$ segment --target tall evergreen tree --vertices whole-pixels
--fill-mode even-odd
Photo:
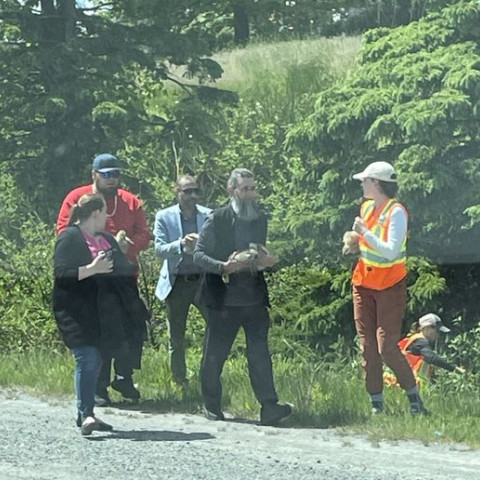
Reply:
[[[125,140],[135,132],[151,132],[150,143],[172,126],[168,118],[153,114],[148,104],[151,94],[144,86],[154,86],[157,93],[168,79],[183,83],[171,74],[171,69],[183,64],[190,77],[195,77],[201,81],[218,78],[221,74],[221,67],[208,57],[214,42],[201,20],[201,8],[207,8],[206,4],[193,8],[194,2],[187,0],[117,0],[112,2],[63,0],[22,1],[8,0],[0,4],[0,84],[0,163],[2,170],[12,172],[19,185],[37,204],[39,211],[57,203],[68,189],[86,174],[91,156],[102,151],[117,151],[125,147]],[[211,92],[206,88],[201,92],[204,96]]]
[[[409,253],[426,260],[412,259],[411,302],[435,300],[453,317],[461,311],[470,323],[477,318],[478,312],[480,217],[478,186],[480,178],[480,126],[478,113],[480,106],[480,7],[476,1],[461,1],[409,25],[393,29],[381,28],[367,32],[359,69],[344,82],[319,95],[313,114],[290,131],[289,140],[298,150],[303,159],[303,167],[296,178],[299,200],[288,213],[288,225],[298,238],[308,238],[311,246],[306,250],[326,264],[335,265],[339,258],[339,242],[343,231],[349,229],[358,210],[360,189],[351,176],[372,161],[385,160],[393,163],[399,172],[400,196],[410,209],[410,226]],[[428,260],[439,267],[449,291],[428,264]],[[440,292],[449,293],[444,298],[434,297]]]

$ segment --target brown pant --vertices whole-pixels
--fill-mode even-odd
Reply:
[[[363,359],[362,365],[365,371],[366,390],[371,394],[380,393],[383,389],[383,367],[382,360],[394,372],[401,387],[406,390],[416,386],[415,378],[409,365],[397,344],[400,338],[402,322],[405,311],[407,298],[406,279],[387,289],[379,291],[361,287],[353,286],[354,316],[356,328],[360,341]]]

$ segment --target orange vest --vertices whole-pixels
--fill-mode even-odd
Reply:
[[[427,363],[422,356],[413,354],[407,351],[409,347],[416,339],[425,337],[420,333],[416,333],[403,339],[398,342],[398,346],[409,364],[413,372],[417,385],[421,387],[428,384],[432,377],[433,371],[432,366]],[[388,369],[384,372],[383,376],[385,383],[390,386],[395,385],[399,385],[395,375]]]
[[[407,273],[406,266],[406,234],[400,251],[395,259],[391,260],[383,257],[370,246],[362,235],[359,240],[360,257],[354,270],[352,278],[353,285],[368,288],[375,290],[383,290],[391,287],[406,277]],[[389,199],[383,206],[376,211],[374,209],[374,200],[368,200],[363,203],[361,209],[361,215],[368,229],[376,236],[384,241],[388,241],[388,230],[391,218],[393,208],[399,206],[407,213],[402,205],[394,199]]]
[[[398,342],[398,345],[400,349],[405,356],[413,372],[417,382],[420,380],[427,381],[431,379],[433,371],[431,365],[425,362],[424,358],[420,355],[415,355],[409,352],[408,351],[409,346],[416,340],[419,338],[425,338],[422,333],[416,333],[403,339]]]

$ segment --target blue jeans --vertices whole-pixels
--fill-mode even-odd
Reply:
[[[75,374],[74,381],[76,393],[76,399],[78,414],[82,421],[89,416],[93,416],[94,405],[95,401],[94,399],[98,374],[101,364],[101,358],[99,350],[96,347],[88,345],[81,345],[72,349],[76,362]]]

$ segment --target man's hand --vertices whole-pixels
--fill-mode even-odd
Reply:
[[[265,253],[259,251],[258,260],[258,269],[261,270],[265,268],[270,268],[274,266],[277,262],[277,258],[274,256],[270,254],[263,254]]]
[[[270,268],[274,266],[278,261],[276,257],[270,253],[264,245],[258,244],[254,244],[257,251],[257,255],[256,264],[258,270],[260,271],[266,268]]]
[[[181,239],[181,243],[183,247],[183,250],[185,253],[192,254],[194,250],[199,236],[198,233],[190,233],[186,235]]]
[[[129,246],[134,244],[132,240],[127,236],[125,230],[119,230],[116,235],[115,238],[118,244],[120,249],[124,254],[128,253]]]
[[[461,374],[465,374],[466,373],[466,369],[465,368],[460,366],[456,366],[455,369],[456,372]]]
[[[244,264],[245,263],[239,262],[235,259],[235,254],[236,256],[237,252],[233,252],[229,257],[227,261],[225,263],[224,261],[223,270],[224,274],[228,275],[232,273],[234,273],[243,269],[247,268],[249,267]]]

